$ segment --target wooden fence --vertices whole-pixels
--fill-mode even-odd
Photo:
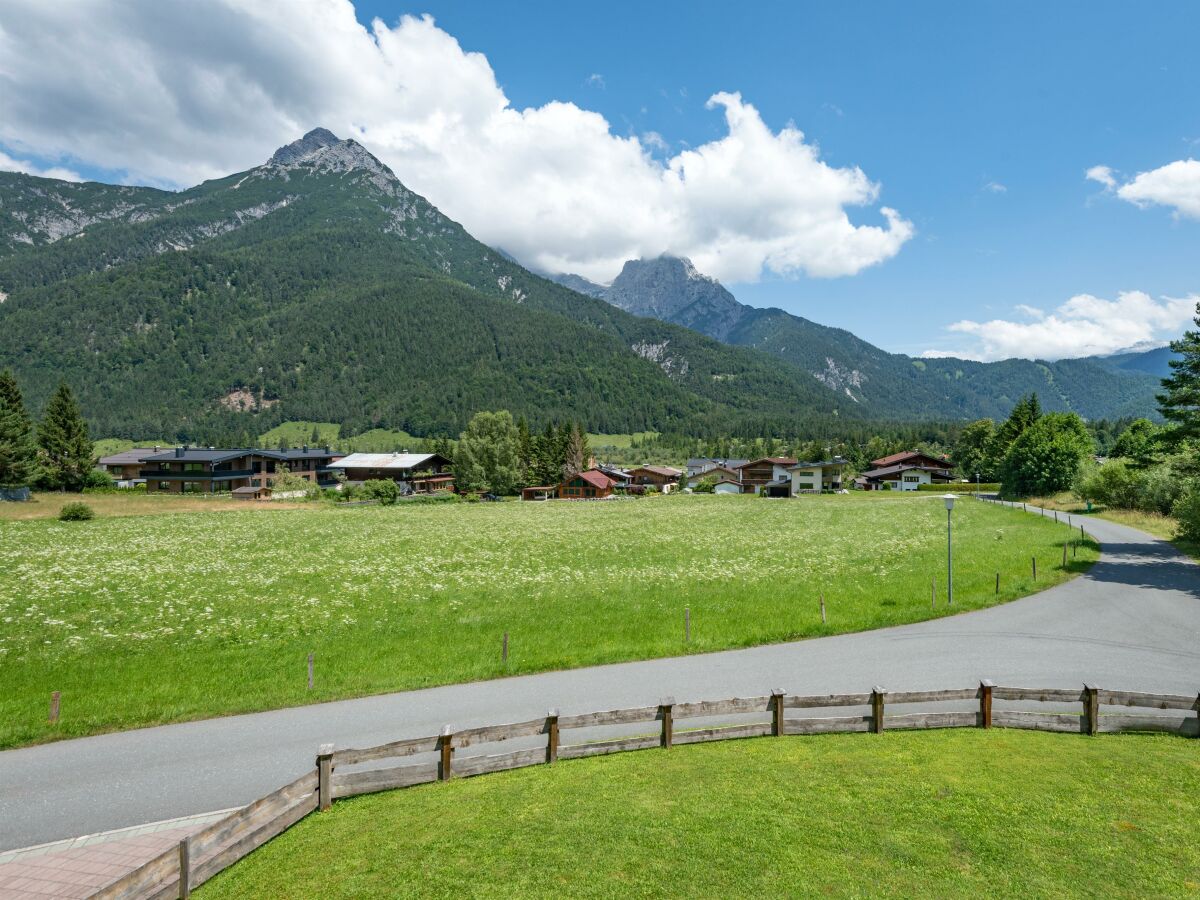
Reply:
[[[93,895],[100,898],[186,898],[193,889],[316,810],[329,808],[333,800],[414,785],[610,753],[741,738],[851,732],[969,727],[1001,727],[1087,734],[1127,731],[1158,731],[1200,738],[1200,695],[1156,694],[1109,690],[1086,684],[1082,689],[1036,689],[996,686],[985,680],[977,687],[945,690],[889,692],[881,687],[862,693],[798,696],[779,690],[757,697],[682,703],[669,698],[653,706],[560,716],[557,711],[523,722],[456,730],[447,725],[438,735],[407,739],[369,748],[335,750],[332,744],[320,747],[313,771],[203,829]],[[596,740],[563,741],[572,731],[633,725],[635,733]],[[518,740],[537,745],[507,752],[456,756],[457,751]],[[346,770],[369,763],[423,756],[417,761],[380,768]],[[889,711],[890,707],[934,706],[953,703],[960,709]],[[1018,702],[1043,704],[1041,709],[1015,709],[1008,705]],[[689,720],[710,720],[699,727],[678,727]],[[809,711],[820,715],[789,715],[789,711]],[[1078,703],[1078,711],[1062,710]]]

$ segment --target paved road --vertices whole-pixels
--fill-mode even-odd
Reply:
[[[0,850],[239,805],[260,796],[311,767],[317,744],[333,741],[339,746],[364,746],[435,732],[446,722],[461,727],[533,718],[556,706],[566,713],[653,704],[666,695],[682,700],[758,695],[778,686],[796,694],[866,690],[877,683],[893,690],[968,686],[983,678],[1018,686],[1074,686],[1087,681],[1123,689],[1186,693],[1200,689],[1200,567],[1165,543],[1135,530],[1101,520],[1085,519],[1084,527],[1103,544],[1103,558],[1084,576],[1031,597],[986,610],[885,630],[742,650],[558,672],[403,693],[105,735],[0,753]]]

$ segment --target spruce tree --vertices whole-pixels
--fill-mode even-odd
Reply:
[[[37,449],[31,420],[24,406],[20,390],[11,372],[6,370],[0,374],[0,488],[26,487],[32,483],[37,475]]]
[[[38,430],[38,441],[41,453],[42,479],[45,486],[56,490],[81,491],[92,467],[93,446],[78,404],[66,382],[60,384],[47,405],[43,420]]]
[[[1200,302],[1197,302],[1195,321],[1197,329],[1188,331],[1178,340],[1170,344],[1170,349],[1181,357],[1168,361],[1173,373],[1162,381],[1165,392],[1157,396],[1160,413],[1169,423],[1160,436],[1160,441],[1173,450],[1179,450],[1189,443],[1200,440]]]

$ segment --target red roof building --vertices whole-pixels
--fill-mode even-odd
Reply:
[[[589,469],[570,477],[558,485],[557,493],[560,499],[601,499],[611,496],[616,482],[602,472],[593,469]]]

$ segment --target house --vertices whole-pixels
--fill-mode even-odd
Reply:
[[[698,476],[718,468],[735,470],[749,460],[741,459],[695,458],[688,458],[686,466],[686,470],[690,480],[694,476]]]
[[[743,492],[756,494],[765,493],[769,496],[786,497],[791,495],[791,476],[789,470],[799,462],[795,459],[782,457],[768,457],[750,461],[738,467]]]
[[[937,457],[916,451],[909,451],[895,454],[872,461],[872,468],[862,473],[855,485],[866,490],[879,490],[887,488],[892,490],[913,491],[918,490],[921,484],[947,484],[955,481],[949,460],[944,457]]]
[[[601,471],[590,469],[576,474],[565,480],[557,486],[557,494],[560,499],[599,499],[606,498],[612,495],[615,482]]]
[[[277,473],[284,469],[319,484],[328,484],[331,480],[329,465],[337,456],[327,448],[302,448],[277,450],[201,448],[182,446],[166,452],[144,457],[140,473],[148,492],[189,493],[229,492],[244,487],[269,487]]]
[[[163,452],[162,448],[157,446],[152,448],[134,448],[101,458],[97,461],[97,466],[124,486],[131,486],[136,483],[141,483],[141,470],[145,459]]]
[[[558,486],[553,485],[549,486],[534,486],[523,488],[521,494],[521,499],[527,501],[535,501],[548,500],[554,498],[557,494],[558,490]]]
[[[804,493],[819,493],[823,491],[837,491],[842,489],[843,473],[848,464],[848,460],[838,457],[829,460],[817,462],[800,462],[789,469],[791,480],[791,492],[793,496]]]
[[[632,480],[631,484],[657,487],[666,493],[676,486],[683,473],[681,470],[667,466],[646,465],[628,470]]]
[[[689,473],[688,486],[694,488],[704,480],[709,479],[720,482],[731,482],[737,485],[739,493],[741,489],[740,473],[737,469],[723,466],[716,466],[694,474]]]
[[[333,472],[342,474],[349,483],[359,483],[370,480],[391,480],[397,482],[405,492],[428,493],[439,490],[453,490],[454,484],[451,460],[439,454],[387,453],[353,453],[336,461],[330,467]]]
[[[627,471],[611,464],[601,463],[589,465],[589,469],[594,469],[599,471],[606,475],[615,482],[617,487],[623,487],[633,483],[633,476]]]

